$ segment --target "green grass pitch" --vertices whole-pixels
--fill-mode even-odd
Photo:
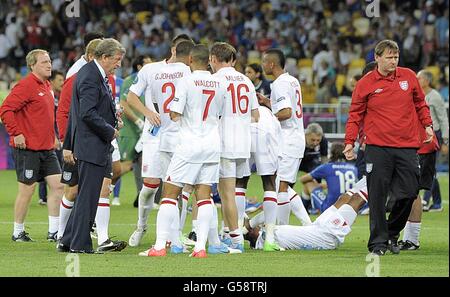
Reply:
[[[366,276],[366,270],[371,272],[371,261],[367,259],[367,251],[366,246],[369,233],[367,216],[359,216],[345,242],[337,251],[289,251],[277,253],[267,253],[260,251],[250,250],[246,241],[246,253],[239,255],[213,255],[205,259],[192,259],[186,255],[168,255],[163,258],[138,257],[137,253],[148,248],[155,241],[155,229],[156,211],[152,210],[149,221],[149,231],[144,238],[141,246],[135,248],[127,247],[123,252],[98,255],[79,255],[80,276],[182,276],[186,277],[219,276],[285,277],[290,276]],[[46,207],[38,205],[37,190],[33,198],[26,221],[26,229],[37,243],[16,243],[11,240],[13,225],[13,210],[17,187],[14,171],[0,171],[0,276],[66,276],[66,270],[70,271],[71,261],[66,254],[56,253],[55,244],[46,241],[48,223]],[[417,251],[403,252],[399,255],[387,255],[380,258],[379,276],[449,276],[449,234],[448,175],[440,177],[444,211],[439,213],[424,213],[421,236],[421,248]],[[111,206],[110,236],[127,241],[134,228],[137,218],[137,209],[132,206],[135,196],[134,180],[130,173],[123,178],[121,193],[121,206]],[[250,181],[248,195],[261,197],[263,192],[259,177],[255,176]],[[189,213],[184,232],[189,232],[191,219]],[[298,224],[297,218],[291,216],[291,224]],[[297,184],[296,189],[298,193],[301,186]]]

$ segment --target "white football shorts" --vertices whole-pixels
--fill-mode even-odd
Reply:
[[[233,159],[221,158],[220,161],[220,178],[241,178],[245,176],[249,176],[249,166],[248,159]]]
[[[296,158],[289,156],[285,154],[281,154],[283,155],[279,157],[277,176],[280,181],[284,181],[290,183],[292,183],[296,182],[299,169],[300,163],[302,159],[300,158]]]
[[[194,185],[201,184],[209,185],[219,182],[219,163],[193,163],[187,162],[175,154],[172,159],[168,168],[166,177],[165,181],[173,184],[181,188],[184,184]]]

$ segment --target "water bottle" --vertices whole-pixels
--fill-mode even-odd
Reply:
[[[160,128],[160,126],[152,126],[154,127],[150,129],[150,134],[154,136],[156,136]]]

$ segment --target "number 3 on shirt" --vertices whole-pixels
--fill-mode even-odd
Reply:
[[[241,90],[243,87],[248,94],[249,90],[249,87],[245,84],[239,84],[236,89],[233,83],[231,83],[227,89],[231,94],[232,98],[232,112],[236,114],[236,95],[237,97],[237,104],[241,113],[243,114],[247,113],[248,110],[249,100],[248,96],[244,95],[241,94]],[[245,108],[242,108],[241,103],[243,100],[245,104]]]
[[[163,112],[166,113],[170,113],[170,111],[169,106],[174,97],[175,93],[175,87],[173,83],[171,82],[166,82],[168,83],[164,83],[162,87],[162,93],[164,93],[164,94],[168,92],[167,88],[170,88],[171,93],[169,97],[164,101],[163,108]]]
[[[302,118],[303,113],[302,112],[302,99],[301,95],[300,90],[297,89],[296,91],[296,95],[298,99],[297,101],[297,105],[298,109],[296,107],[296,114],[297,118]]]

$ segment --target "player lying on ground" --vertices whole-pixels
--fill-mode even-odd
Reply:
[[[331,206],[318,217],[311,225],[305,226],[280,225],[275,227],[274,232],[275,240],[281,248],[285,249],[320,250],[326,250],[335,249],[344,242],[345,236],[349,234],[351,230],[351,226],[356,219],[358,210],[367,202],[367,190],[357,186],[366,182],[364,177],[356,186],[354,190],[347,192],[339,197],[335,204]],[[265,238],[265,233],[260,225],[263,221],[260,215],[244,222],[248,231],[244,238],[250,241],[250,247],[257,249],[263,249]]]

